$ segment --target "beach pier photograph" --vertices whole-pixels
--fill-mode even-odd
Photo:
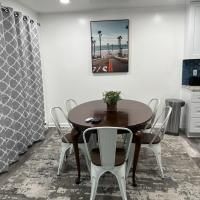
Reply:
[[[111,20],[95,21],[91,21],[91,45],[92,65],[92,69],[93,73],[101,73],[124,72],[128,72],[129,39],[129,22],[128,18],[123,20]]]

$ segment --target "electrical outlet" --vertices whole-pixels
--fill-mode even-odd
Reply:
[[[197,69],[193,69],[193,76],[197,76]]]

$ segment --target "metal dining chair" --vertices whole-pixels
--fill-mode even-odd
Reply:
[[[52,119],[56,127],[56,129],[60,137],[61,141],[60,153],[59,164],[58,168],[57,175],[60,175],[60,172],[63,165],[64,160],[65,160],[67,155],[66,154],[68,150],[69,152],[73,149],[72,138],[72,133],[76,131],[73,127],[72,129],[67,128],[62,128],[60,124],[60,119],[62,116],[62,119],[66,121],[64,122],[69,124],[69,122],[66,115],[62,109],[63,108],[57,107],[53,107],[50,112],[51,114]],[[89,171],[90,169],[88,163],[84,142],[78,144],[79,149],[80,149],[83,154],[85,158],[88,169]]]
[[[152,117],[150,121],[149,121],[145,127],[145,129],[150,129],[152,126],[156,118],[157,112],[160,104],[160,100],[157,98],[153,98],[148,102],[148,106],[151,108],[152,112]]]
[[[89,128],[85,130],[83,134],[83,138],[85,143],[88,159],[90,163],[91,173],[91,193],[90,200],[94,200],[95,198],[99,180],[104,173],[109,172],[116,176],[119,186],[121,194],[123,200],[127,200],[126,189],[126,167],[132,139],[133,136],[132,131],[126,128],[116,127],[97,127],[93,128]],[[92,134],[98,135],[97,136],[96,144],[97,142],[96,148],[91,149],[86,141],[87,136]],[[123,140],[118,141],[119,129],[123,134],[127,134],[127,137],[120,137],[125,139],[127,141],[121,141]],[[121,146],[118,145],[118,142],[120,142]]]
[[[69,99],[65,100],[66,117],[67,116],[68,118],[68,115],[71,109],[72,109],[78,105],[76,101],[73,99]],[[69,123],[68,123],[72,130],[73,126],[68,120]],[[70,154],[74,153],[73,152],[73,148],[70,148]]]
[[[66,115],[67,117],[69,113],[71,109],[72,109],[78,105],[76,101],[73,99],[69,99],[65,100]],[[73,127],[73,126],[70,122],[69,125],[72,129]]]
[[[143,148],[147,148],[153,151],[154,154],[161,173],[161,177],[164,178],[164,175],[162,166],[161,155],[161,141],[163,140],[164,136],[172,109],[170,106],[165,106],[162,111],[161,113],[155,121],[150,130],[148,133],[144,132],[142,132],[143,135],[141,143],[141,147]],[[132,154],[130,153],[129,156],[126,176],[128,177],[131,166],[132,166],[133,158]],[[133,139],[133,143],[132,143],[130,152],[135,152],[134,151],[134,137]],[[157,123],[161,123],[159,122],[162,121],[162,124],[160,125]]]
[[[76,101],[73,99],[68,99],[66,100],[65,101],[65,106],[67,114],[68,116],[68,114],[72,108],[76,107],[78,105]]]

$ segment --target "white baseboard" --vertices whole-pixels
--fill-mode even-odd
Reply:
[[[68,123],[60,123],[60,126],[63,127],[70,127]],[[52,121],[52,123],[48,123],[48,128],[55,127],[55,125]]]

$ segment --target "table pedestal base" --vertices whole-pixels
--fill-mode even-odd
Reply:
[[[73,146],[75,155],[76,162],[77,168],[78,176],[75,181],[76,184],[80,184],[80,175],[81,177],[80,170],[80,165],[79,152],[78,143],[78,139],[79,135],[77,131],[72,131],[71,135],[72,135]]]

